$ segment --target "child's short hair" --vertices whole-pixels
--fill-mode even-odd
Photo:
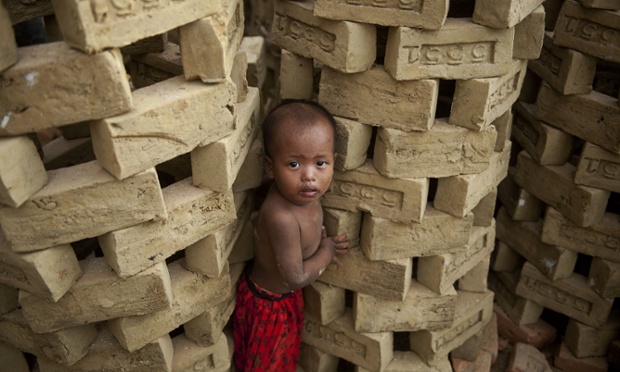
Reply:
[[[294,99],[285,99],[268,113],[264,120],[262,125],[263,135],[263,144],[265,155],[270,156],[271,142],[275,128],[278,124],[288,120],[293,121],[301,126],[308,126],[314,124],[319,119],[324,119],[328,121],[332,128],[334,137],[334,152],[335,150],[336,126],[336,121],[332,114],[324,107],[318,103],[314,101]]]

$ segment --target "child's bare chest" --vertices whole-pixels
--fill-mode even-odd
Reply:
[[[302,255],[304,259],[308,258],[314,254],[319,247],[322,237],[321,232],[323,219],[321,208],[313,214],[309,214],[298,219],[300,228],[300,236],[302,252]]]

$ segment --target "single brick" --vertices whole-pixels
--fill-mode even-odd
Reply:
[[[476,1],[472,20],[476,23],[499,29],[504,29],[513,27],[522,21],[539,7],[543,2],[543,0],[527,0],[523,1],[509,0],[478,0]]]
[[[172,339],[172,343],[174,350],[174,355],[172,359],[172,370],[181,372],[200,371],[225,371],[230,370],[232,364],[233,342],[232,334],[222,333],[216,343],[210,346],[202,346],[195,343],[190,340],[183,334],[176,336]]]
[[[304,303],[304,313],[321,323],[322,325],[326,325],[339,318],[345,313],[345,289],[316,281],[303,289]]]
[[[3,52],[0,58],[0,73],[17,62],[18,58],[18,49],[10,16],[6,8],[0,4],[0,48]]]
[[[515,294],[515,290],[519,280],[519,270],[511,272],[502,272],[490,273],[488,280],[489,289],[495,292],[495,301],[498,307],[501,308],[507,317],[518,326],[527,325],[538,322],[543,311],[544,307],[533,301]]]
[[[545,33],[545,13],[543,5],[540,5],[527,16],[517,24],[515,26],[515,37],[513,45],[513,58],[518,59],[537,60],[540,56],[541,50],[543,45],[543,41]]]
[[[285,49],[281,51],[280,64],[280,73],[278,77],[279,89],[279,99],[299,99],[312,100],[314,92],[314,72],[313,59],[300,56]]]
[[[620,297],[620,263],[609,261],[598,257],[594,257],[591,264],[589,272],[588,283],[600,296],[607,298],[611,298]]]
[[[336,123],[336,149],[337,157],[334,164],[335,169],[341,171],[352,170],[364,164],[368,153],[372,138],[372,126],[364,124],[355,121],[340,117],[335,117]]]
[[[553,343],[557,335],[556,329],[540,318],[537,322],[523,325],[519,325],[514,322],[497,306],[495,306],[494,311],[497,316],[498,324],[498,331],[499,335],[513,343],[521,342],[526,343],[535,347],[541,349]]]
[[[517,342],[514,346],[511,352],[506,371],[509,372],[526,372],[530,371],[551,372],[553,371],[547,360],[545,355],[543,353],[533,346],[522,342]]]
[[[262,89],[267,73],[266,58],[266,45],[265,38],[261,36],[244,36],[240,44],[239,49],[246,52],[248,65],[247,72],[247,77],[249,86],[255,87]]]
[[[566,372],[579,372],[583,371],[594,372],[604,372],[608,371],[608,363],[606,357],[590,358],[577,358],[563,342],[557,349],[554,358],[554,366]]]
[[[604,326],[600,328],[591,327],[573,319],[569,319],[565,335],[564,342],[567,346],[577,358],[604,357],[608,354],[609,344],[620,336],[620,312],[615,310],[611,312]]]
[[[535,222],[541,217],[544,210],[545,204],[526,190],[520,187],[514,180],[515,167],[509,167],[508,176],[501,181],[498,187],[498,199],[510,217],[516,221],[530,221]]]
[[[26,136],[13,136],[15,137],[0,138],[0,158],[6,159],[0,163],[0,203],[15,208],[19,207],[33,195],[47,184],[48,178],[44,165],[32,140]]]
[[[578,184],[616,192],[620,192],[620,154],[613,153],[591,143],[586,142],[581,153],[577,167],[577,171],[575,175],[575,183]]]

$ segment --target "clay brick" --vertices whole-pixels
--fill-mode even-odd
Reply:
[[[28,353],[36,355],[38,357],[45,357],[62,364],[66,365],[70,365],[75,363],[86,355],[92,342],[97,338],[97,331],[95,325],[91,324],[66,329],[50,333],[38,334],[32,331],[22,313],[21,308],[10,313],[4,315],[0,320],[0,342],[12,345],[18,349]]]
[[[16,208],[20,206],[33,195],[48,183],[48,177],[42,161],[32,140],[26,136],[15,136],[7,138],[0,138],[0,158],[6,159],[0,163],[0,203]]]
[[[91,56],[82,53],[71,48],[65,42],[56,42],[18,48],[18,62],[4,72],[0,77],[0,84],[4,87],[0,91],[0,114],[1,119],[0,132],[2,136],[23,134],[88,120],[100,119],[129,111],[132,107],[132,98],[120,52],[116,50],[107,51]]]
[[[168,41],[163,52],[156,53],[140,54],[131,56],[130,65],[130,71],[133,85],[138,89],[166,80],[175,76],[183,75],[183,66],[181,62],[181,54],[179,45]]]
[[[234,129],[230,135],[208,145],[195,148],[191,153],[192,173],[193,184],[198,187],[224,193],[231,188],[248,153],[251,145],[259,132],[260,122],[260,94],[258,88],[252,88],[248,92],[245,101],[237,105]]]
[[[183,76],[178,76],[147,87],[136,90],[133,94],[134,110],[126,114],[91,123],[91,130],[96,157],[103,167],[119,179],[126,177],[190,151],[199,146],[204,146],[220,139],[231,133],[234,128],[234,118],[232,108],[236,100],[236,88],[230,80],[217,84],[204,84],[200,82],[187,82]]]
[[[561,246],[576,252],[584,253],[591,256],[598,257],[616,262],[620,262],[620,257],[619,253],[615,247],[617,240],[620,236],[620,222],[617,214],[609,213],[605,213],[602,220],[586,229],[577,226],[556,210],[552,208],[548,208],[546,214],[542,232],[542,240],[547,243]]]
[[[324,272],[319,276],[318,280],[324,283],[331,284],[343,288],[389,300],[403,300],[408,292],[411,283],[412,271],[412,259],[397,259],[381,261],[371,261],[366,258],[359,247],[354,247],[349,249],[348,253],[339,257],[342,265],[330,264]]]
[[[457,300],[457,293],[452,287],[443,295],[439,295],[413,280],[403,301],[397,300],[387,300],[356,292],[354,299],[353,310],[356,332],[412,331],[425,330],[431,331],[449,328],[452,324],[455,314],[455,307]]]
[[[414,27],[423,29],[436,30],[441,28],[445,22],[449,6],[449,2],[444,0],[429,2],[414,2],[406,3],[394,1],[385,2],[367,1],[357,1],[339,0],[335,1],[327,0],[317,0],[314,9],[314,14],[320,17],[331,19],[374,24],[385,26],[401,26]]]
[[[18,372],[31,372],[27,361],[22,351],[8,344],[0,343],[0,363],[7,371]]]
[[[562,7],[555,28],[554,43],[558,45],[573,49],[598,58],[618,63],[620,60],[620,45],[618,35],[620,28],[620,15],[618,12],[594,9],[590,9],[583,7],[576,1],[572,0],[567,0]]]
[[[497,188],[495,188],[482,198],[476,206],[472,210],[474,217],[473,225],[476,226],[489,227],[493,223],[494,219],[497,196]]]
[[[560,212],[568,219],[576,225],[584,227],[591,226],[602,221],[610,192],[589,187],[576,185],[573,181],[576,171],[576,167],[569,163],[563,165],[549,166],[537,164],[524,150],[518,154],[516,165],[515,180],[517,184],[525,189],[539,199]]]
[[[373,165],[382,175],[392,178],[412,178],[429,177],[436,178],[453,176],[463,174],[479,173],[488,168],[490,159],[495,146],[497,134],[494,128],[490,127],[478,132],[448,124],[446,118],[435,121],[430,130],[422,132],[404,132],[399,130],[384,128],[378,128],[374,152]]]
[[[314,72],[313,59],[304,57],[283,49],[281,53],[281,58],[280,73],[278,78],[279,88],[279,99],[299,99],[312,100],[314,91]]]
[[[95,160],[95,156],[93,151],[92,142],[90,138],[67,139],[63,136],[55,139],[43,146],[43,163],[46,170],[51,170],[68,167],[83,163],[89,162]]]
[[[472,267],[465,275],[458,279],[458,283],[457,288],[460,290],[474,292],[485,292],[487,289],[487,279],[489,271],[490,257],[489,255],[488,257],[479,262],[476,266]]]
[[[7,313],[11,312],[19,307],[18,298],[18,293],[19,289],[9,285],[1,284],[0,282],[0,316]]]
[[[222,301],[231,290],[231,276],[227,274],[219,278],[208,278],[183,269],[181,262],[176,261],[168,266],[172,283],[173,300],[170,308],[165,310],[143,315],[111,319],[108,323],[112,332],[126,350],[131,352],[141,348],[158,337],[173,330],[204,312],[210,307],[215,306]]]
[[[506,146],[503,152],[491,154],[491,158],[489,163],[489,167],[480,173],[476,174],[454,176],[439,179],[437,190],[433,203],[434,208],[450,214],[456,217],[463,217],[475,208],[483,198],[499,185],[502,179],[506,177],[508,170],[511,146]]]
[[[491,354],[486,352],[481,352],[473,361],[457,358],[451,355],[450,356],[452,370],[456,372],[483,372],[490,371],[493,363]]]
[[[173,353],[172,342],[169,335],[165,335],[157,339],[131,354],[122,347],[110,332],[104,325],[99,332],[97,338],[91,345],[86,356],[70,366],[54,362],[46,358],[38,358],[39,367],[41,372],[94,372],[102,370],[121,370],[125,369],[137,372],[168,372],[172,363]]]
[[[235,244],[249,220],[255,200],[254,195],[247,192],[237,193],[234,196],[236,216],[233,222],[223,227],[214,233],[188,246],[184,251],[185,253],[187,269],[206,276],[214,278],[220,276],[226,267],[230,255],[233,249]]]
[[[220,11],[222,6],[220,2],[204,2],[199,0],[173,1],[167,1],[163,3],[150,4],[142,2],[136,4],[132,3],[101,2],[87,3],[77,0],[70,1],[52,0],[54,7],[55,14],[66,42],[76,48],[91,53],[100,51],[109,48],[125,46],[150,36],[157,35]],[[134,27],[139,23],[141,27]]]
[[[471,270],[479,263],[489,257],[494,247],[495,235],[495,223],[488,228],[476,226],[472,228],[468,244],[466,250],[462,253],[438,255],[434,256],[422,257],[418,259],[417,276],[419,283],[432,290],[441,294],[445,294],[453,288],[453,284]]]
[[[335,169],[341,171],[352,170],[364,164],[366,160],[367,155],[370,145],[373,131],[371,126],[360,123],[355,121],[340,117],[335,117],[336,121],[336,150],[337,156],[335,162]]]
[[[162,190],[168,216],[167,220],[154,220],[126,228],[113,231],[99,237],[99,242],[108,263],[120,276],[124,277],[132,275],[156,263],[163,261],[178,251],[217,231],[234,220],[236,216],[233,199],[230,193],[224,194],[198,188],[192,185],[191,177],[169,186]]]
[[[415,80],[433,78],[438,78],[450,80],[482,78],[498,76],[508,73],[512,62],[512,56],[514,29],[496,30],[473,23],[469,18],[447,18],[442,28],[436,31],[428,31],[415,28],[401,27],[394,27],[389,30],[388,40],[386,48],[385,61],[386,70],[397,80]]]
[[[374,216],[405,222],[420,222],[426,206],[429,184],[429,180],[424,178],[410,179],[391,179],[381,176],[373,167],[369,159],[365,164],[351,171],[341,172],[336,170],[328,192],[324,195],[323,206],[351,211],[356,211],[360,210],[368,212]]]
[[[302,339],[303,342],[318,349],[351,362],[358,366],[371,370],[384,370],[393,357],[393,332],[367,333],[359,333],[354,331],[353,326],[353,317],[349,309],[343,316],[327,325],[321,325],[318,321],[306,316]]]
[[[126,279],[119,278],[116,274],[105,262],[105,258],[92,258],[80,261],[83,274],[80,278],[63,297],[55,302],[23,291],[20,292],[19,301],[24,315],[33,331],[40,333],[45,333],[89,323],[93,323],[123,316],[141,315],[169,308],[172,297],[170,279],[165,263],[160,263],[133,276]]]
[[[579,2],[582,6],[590,8],[601,9],[616,10],[620,10],[620,5],[617,1],[613,0],[579,0]]]
[[[452,370],[448,357],[439,358],[431,366],[425,362],[413,351],[394,351],[394,357],[383,371],[386,372],[447,372]],[[368,369],[358,368],[357,372],[370,372]]]
[[[515,27],[515,37],[513,47],[513,59],[519,59],[535,60],[540,57],[545,31],[545,12],[542,3],[545,1],[537,1],[540,5],[536,8],[526,17],[513,27]],[[519,6],[523,4],[522,2]]]
[[[617,97],[613,97],[594,91],[588,94],[564,96],[556,92],[547,84],[543,83],[539,92],[536,103],[536,113],[541,120],[555,127],[589,142],[593,143],[615,153],[620,153],[620,110]]]
[[[476,78],[468,80],[457,80],[449,121],[450,124],[464,127],[472,130],[479,131],[485,128],[511,108],[518,99],[526,71],[527,61],[514,60],[504,74],[498,77],[484,78]]]
[[[169,34],[165,33],[160,34],[145,38],[137,41],[120,49],[123,55],[145,54],[152,53],[158,53],[163,51],[165,47],[168,42],[168,35]],[[56,31],[60,32],[59,26],[55,16],[54,18]],[[49,33],[47,29],[49,23],[46,19],[46,32],[49,36]],[[58,40],[62,40],[62,36],[60,33],[61,38]]]
[[[515,294],[515,290],[519,280],[519,270],[512,272],[504,272],[490,273],[488,280],[489,289],[494,291],[495,295],[495,301],[498,305],[516,326],[526,325],[538,322],[539,319],[544,309],[544,307],[533,301]]]
[[[29,20],[38,17],[53,14],[54,11],[51,3],[49,0],[35,1],[27,3],[17,0],[5,0],[4,4],[10,16],[10,23],[16,24],[26,20]]]
[[[593,327],[600,327],[604,325],[612,307],[613,299],[604,299],[597,294],[587,285],[585,276],[575,273],[566,279],[559,279],[553,282],[548,279],[531,264],[526,262],[522,270],[520,279],[515,292],[519,295],[535,301],[543,306]]]
[[[264,37],[260,36],[244,36],[240,44],[239,49],[246,52],[248,65],[247,72],[247,78],[249,86],[256,87],[260,89],[262,88],[266,78],[267,73],[266,58],[266,45]]]
[[[597,293],[603,297],[608,298],[620,297],[620,263],[612,262],[598,257],[594,257],[589,272],[588,283]]]
[[[253,259],[254,255],[254,225],[252,221],[253,216],[245,225],[232,250],[228,258],[229,264],[241,263]]]
[[[271,34],[274,44],[306,58],[312,58],[325,65],[342,72],[349,73],[359,72],[368,70],[374,63],[376,56],[376,31],[374,25],[342,21],[335,21],[318,17],[313,14],[314,2],[306,0],[302,1],[281,1],[275,2],[275,12]]]
[[[498,199],[512,220],[519,221],[536,221],[541,217],[544,210],[545,204],[526,190],[520,187],[514,180],[514,174],[516,170],[514,167],[509,167],[508,176],[501,181],[498,187]]]
[[[438,94],[438,80],[396,81],[379,64],[364,73],[348,74],[324,67],[321,73],[318,101],[323,105],[334,115],[343,117],[358,121],[363,124],[407,131],[426,131],[433,126]],[[391,115],[384,115],[388,111]]]
[[[536,118],[536,106],[532,104],[522,102],[518,102],[514,104],[515,110],[515,118],[513,122],[512,136],[537,163],[543,165],[561,165],[566,163],[572,151],[573,145],[573,137],[569,134],[544,123]]]
[[[553,371],[547,360],[545,355],[535,347],[518,341],[514,346],[511,352],[506,371],[509,372],[526,372],[530,371],[551,372]]]
[[[48,172],[49,182],[45,187],[31,197],[29,201],[16,209],[0,209],[0,222],[7,239],[11,244],[12,249],[17,252],[25,252],[97,236],[112,230],[119,229],[153,219],[166,218],[166,212],[156,173],[153,168],[121,181],[117,180],[102,168],[95,161]],[[87,206],[87,208],[76,208],[76,206]]]
[[[191,341],[183,334],[178,335],[172,339],[172,344],[174,348],[174,355],[172,361],[172,370],[180,372],[206,371],[229,371],[232,364],[233,340],[232,336],[225,333],[219,337],[217,342],[211,346],[201,346]]]
[[[360,245],[360,233],[362,222],[362,212],[352,212],[329,208],[323,208],[323,224],[325,227],[328,236],[336,236],[347,232],[349,239],[350,247],[354,247]]]
[[[596,58],[586,55],[575,50],[561,47],[553,44],[553,38],[554,34],[546,31],[540,58],[529,62],[528,68],[542,78],[554,89],[564,95],[575,94],[587,94],[591,92],[596,69]]]
[[[608,371],[608,363],[605,357],[593,358],[577,358],[563,342],[557,349],[554,358],[554,366],[565,372],[579,372],[583,371],[594,372],[604,372]]]
[[[525,1],[505,0],[498,1],[488,0],[478,0],[475,5],[474,12],[472,19],[476,23],[499,29],[509,28],[514,26],[519,23],[538,8],[544,2],[541,0],[529,0]]]
[[[18,58],[18,49],[12,24],[7,10],[4,6],[0,5],[0,48],[3,52],[0,58],[0,73],[17,62]]]
[[[497,316],[498,326],[498,331],[499,335],[513,343],[521,342],[526,343],[535,347],[541,349],[553,343],[556,338],[557,333],[556,329],[543,320],[541,319],[534,323],[519,326],[508,317],[501,308],[495,305],[494,311]]]
[[[345,313],[345,289],[316,281],[303,289],[304,301],[304,312],[317,321],[322,325],[326,325],[339,318]]]
[[[620,155],[608,151],[587,141],[580,156],[574,183],[616,192],[620,192]]]
[[[298,366],[302,368],[304,372],[327,372],[336,371],[338,367],[339,358],[333,355],[306,344],[302,342],[301,345]]]
[[[453,326],[447,329],[433,331],[423,330],[410,333],[410,343],[412,350],[416,352],[425,362],[432,363],[448,355],[450,351],[461,345],[468,339],[487,325],[491,318],[493,310],[493,293],[489,291],[485,293],[473,293],[461,291],[457,291],[456,311]]]
[[[232,69],[234,57],[237,53],[243,36],[244,9],[242,0],[222,0],[222,9],[204,18],[185,24],[179,28],[179,42],[181,50],[184,75],[187,80],[199,79],[205,83],[213,83],[222,81],[229,77]],[[200,6],[205,8],[207,4]]]
[[[246,98],[248,91],[249,85],[247,81],[247,73],[248,65],[247,56],[244,51],[238,50],[234,57],[230,77],[237,89],[237,97],[236,102],[239,103],[243,102]]]
[[[564,248],[564,245],[545,242],[540,238],[543,231],[543,221],[539,220],[536,222],[523,222],[511,220],[503,208],[498,211],[497,217],[497,238],[505,243],[534,265],[550,279],[555,280],[569,277],[573,272],[577,259],[577,254],[572,250]]]
[[[238,192],[247,191],[258,187],[262,184],[264,171],[264,163],[262,137],[262,133],[260,130],[251,144],[246,157],[239,170],[236,178],[232,186],[233,192]]]
[[[511,137],[513,118],[512,110],[507,110],[506,112],[492,122],[491,125],[494,126],[497,133],[497,138],[496,143],[494,149],[495,152],[500,152],[504,151],[505,147],[510,143]]]
[[[81,122],[60,127],[60,129],[64,138],[68,139],[87,138],[91,138],[90,130],[89,121]]]
[[[521,268],[524,261],[523,257],[517,253],[510,247],[505,243],[498,239],[495,244],[495,248],[492,255],[492,263],[491,269],[496,272],[514,271]]]
[[[620,313],[616,310],[611,313],[604,326],[600,329],[588,326],[573,319],[569,319],[564,340],[565,344],[577,358],[600,357],[605,357],[608,353],[609,344],[620,336]]]
[[[426,207],[422,220],[418,223],[407,223],[397,222],[382,218],[365,216],[363,220],[360,240],[363,252],[370,260],[381,260],[397,258],[433,256],[440,254],[456,253],[464,251],[468,243],[474,217],[471,213],[462,218],[458,218],[437,210],[431,206]]]

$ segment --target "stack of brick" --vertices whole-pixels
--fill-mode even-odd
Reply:
[[[253,191],[261,182],[260,97],[264,54],[260,37],[242,42],[244,27],[244,4],[242,0],[124,1],[42,1],[26,2],[6,0],[0,6],[0,203],[0,361],[10,371],[29,371],[24,354],[35,356],[39,371],[225,371],[231,369],[232,336],[225,327],[234,308],[234,288],[246,261],[251,259]],[[22,20],[45,15],[49,43],[17,48],[11,24]],[[58,127],[64,136],[44,145],[40,156],[31,134]]]
[[[552,342],[557,332],[560,344],[555,351],[554,366],[565,371],[604,371],[608,369],[607,356],[610,344],[620,337],[619,313],[611,308],[618,294],[620,260],[617,250],[620,234],[620,208],[618,196],[620,189],[620,108],[618,104],[620,49],[620,3],[611,1],[545,1],[547,13],[545,38],[540,58],[530,62],[522,96],[516,104],[512,133],[514,153],[508,178],[499,186],[499,199],[502,205],[497,215],[497,236],[499,242],[488,283],[496,294],[497,308],[502,335],[516,342],[526,342],[540,349]]]
[[[497,225],[494,218],[497,187],[508,172],[511,144],[509,140],[512,104],[519,98],[528,60],[538,58],[543,41],[545,12],[541,1],[442,1],[422,2],[322,0],[276,1],[271,38],[282,49],[278,91],[280,98],[315,99],[336,116],[338,127],[336,172],[329,192],[324,196],[325,224],[330,235],[348,232],[353,246],[348,254],[341,257],[342,266],[330,265],[315,284],[305,289],[307,319],[303,337],[301,365],[306,372],[334,370],[339,364],[354,364],[359,371],[446,371],[473,368],[489,369],[497,352],[497,346],[481,346],[493,333],[493,294],[486,285]]]

